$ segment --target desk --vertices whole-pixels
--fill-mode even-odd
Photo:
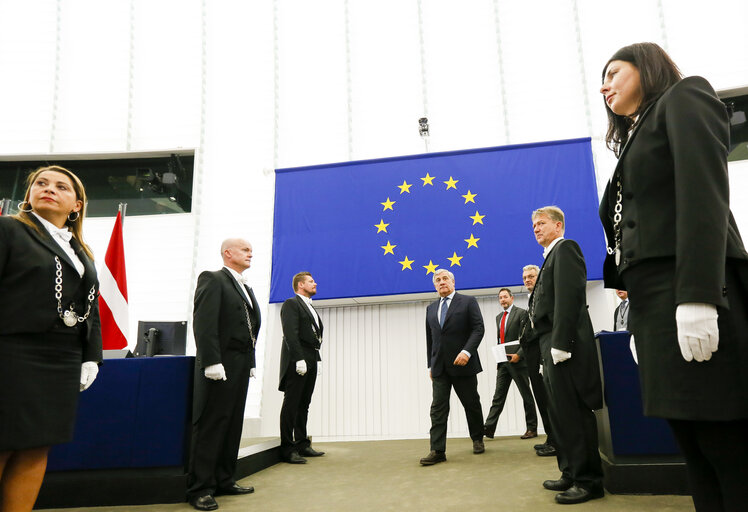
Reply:
[[[186,465],[188,461],[191,423],[194,357],[180,356],[166,356],[151,358],[106,359],[93,386],[81,394],[73,442],[55,446],[50,451],[47,472],[37,504],[37,508],[85,506],[110,504],[164,503],[184,500]],[[156,497],[148,489],[140,499],[133,478],[148,482],[147,488],[157,491]],[[122,481],[121,497],[115,481]]]
[[[688,494],[684,460],[665,420],[659,418],[645,417],[642,412],[641,391],[638,368],[630,351],[630,335],[627,331],[597,333],[604,394],[604,408],[596,412],[600,448],[605,476],[605,487],[612,493]]]

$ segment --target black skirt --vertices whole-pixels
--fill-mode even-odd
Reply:
[[[41,334],[0,335],[0,451],[18,450],[46,446],[72,441],[78,402],[82,356],[81,334],[77,329],[70,332],[56,332]]]
[[[681,354],[677,338],[675,293],[673,285],[675,281],[675,260],[670,258],[644,261],[621,274],[629,294],[630,305],[628,326],[635,338],[640,373],[644,414],[669,419],[727,421],[748,418],[748,266],[743,262],[734,262],[726,265],[727,296],[730,309],[718,308],[719,347],[708,362],[686,362]]]

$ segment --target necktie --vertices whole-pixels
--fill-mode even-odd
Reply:
[[[505,328],[506,318],[508,314],[509,313],[505,310],[503,314],[500,326],[500,342],[501,344],[505,343]]]
[[[619,311],[620,315],[619,322],[619,327],[622,329],[626,329],[626,314],[628,305],[628,301],[624,301],[623,303],[622,301]]]
[[[439,322],[441,327],[443,327],[448,307],[448,299],[449,298],[446,297],[442,298],[442,304],[441,306]]]

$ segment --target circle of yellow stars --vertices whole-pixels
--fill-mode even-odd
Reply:
[[[476,238],[471,231],[469,238],[463,239],[467,244],[465,251],[471,248],[478,248],[478,242],[481,238]],[[401,271],[410,270],[414,270],[412,265],[416,262],[405,255],[403,260],[397,262],[402,266]],[[472,220],[472,226],[479,224],[483,225],[483,220],[486,215],[481,213],[476,209],[475,214],[467,217]],[[461,266],[460,260],[465,256],[459,256],[454,250],[452,256],[444,258],[450,262],[450,267],[455,266]],[[388,210],[394,211],[394,205],[398,202],[393,200],[388,196],[385,201],[380,203],[383,207],[382,213]],[[398,246],[387,240],[386,245],[380,246],[384,251],[383,255],[395,255],[394,249]],[[446,190],[454,189],[456,192],[459,181],[450,176],[448,180],[441,182],[446,185]],[[396,186],[400,190],[399,195],[406,194],[411,194],[410,189],[413,185],[404,180],[402,184]],[[427,275],[435,272],[440,265],[435,263],[430,259],[427,265],[420,265],[425,269]],[[421,177],[422,182],[422,187],[431,186],[435,186],[433,181],[437,178],[431,175],[427,172],[425,177]],[[383,218],[380,218],[380,223],[373,225],[377,229],[377,233],[388,233],[387,228],[391,223],[385,223]],[[475,204],[475,198],[479,195],[468,190],[466,194],[461,195],[464,199],[466,204],[471,203]]]

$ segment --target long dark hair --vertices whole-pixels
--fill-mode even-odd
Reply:
[[[604,100],[608,121],[608,127],[606,135],[606,146],[619,156],[628,139],[630,130],[634,122],[633,118],[639,116],[669,88],[684,77],[677,66],[660,46],[654,43],[637,43],[619,49],[608,61],[603,68],[601,80],[605,81],[605,73],[610,63],[617,60],[628,62],[635,66],[639,72],[642,96],[642,100],[637,110],[631,117],[618,115],[613,112]]]

